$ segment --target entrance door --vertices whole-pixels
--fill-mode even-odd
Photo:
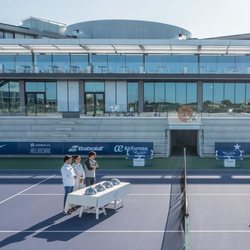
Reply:
[[[196,155],[198,154],[197,149],[197,135],[198,131],[196,130],[171,130],[171,156],[182,156],[183,154],[183,149],[185,146],[187,154],[188,155]]]
[[[91,92],[89,93],[85,93],[85,105],[86,109],[85,112],[86,114],[95,116],[98,115],[102,115],[104,112],[104,93]]]
[[[28,114],[33,114],[35,115],[40,114],[44,114],[45,112],[45,93],[39,93],[35,92],[37,93],[26,93],[26,104],[27,110],[26,108]]]

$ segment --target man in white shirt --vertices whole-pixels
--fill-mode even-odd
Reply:
[[[75,184],[75,180],[77,177],[75,174],[74,170],[71,165],[72,161],[72,156],[66,155],[64,158],[64,164],[61,169],[62,178],[63,184],[65,190],[64,201],[64,209],[65,207],[66,201],[68,194],[72,192]],[[64,214],[70,214],[69,212],[65,212],[64,210]]]

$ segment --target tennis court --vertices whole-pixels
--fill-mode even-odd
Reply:
[[[183,249],[185,235],[183,231],[181,210],[183,205],[183,194],[181,190],[181,179],[182,169],[164,170],[149,169],[99,170],[98,175],[98,181],[109,179],[115,177],[131,183],[129,192],[124,201],[124,206],[116,211],[107,209],[107,216],[101,215],[97,221],[94,214],[84,214],[82,218],[78,218],[78,211],[68,216],[63,216],[62,212],[63,190],[59,170],[0,170],[0,195],[0,248],[5,249],[104,249],[125,249],[172,250]],[[189,249],[200,250],[249,249],[250,241],[250,185],[250,171],[246,169],[226,169],[196,170],[188,169],[187,174],[187,186],[188,212],[190,216],[189,225],[189,230],[186,234],[190,242]]]

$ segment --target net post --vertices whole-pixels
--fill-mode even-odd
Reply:
[[[184,223],[184,250],[189,250],[190,248],[189,230],[189,222],[190,216],[189,218],[188,203],[188,197],[187,176],[187,170],[186,153],[186,148],[184,148],[184,178],[185,186],[184,191],[185,201],[185,206]]]
[[[190,249],[190,245],[189,232],[189,214],[186,214],[184,218],[185,222],[183,223],[185,223],[184,227],[185,225],[184,240],[184,250],[188,250]]]

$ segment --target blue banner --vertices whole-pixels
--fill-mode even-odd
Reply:
[[[246,154],[250,154],[250,141],[249,143],[243,142],[216,142],[215,145],[215,152],[216,150],[233,151],[235,150],[244,151],[241,153]]]
[[[67,154],[74,155],[80,154],[81,155],[87,155],[89,151],[94,151],[100,155],[126,155],[127,150],[139,150],[137,151],[153,150],[153,142],[0,142],[0,155],[9,154],[34,155],[63,155]]]

